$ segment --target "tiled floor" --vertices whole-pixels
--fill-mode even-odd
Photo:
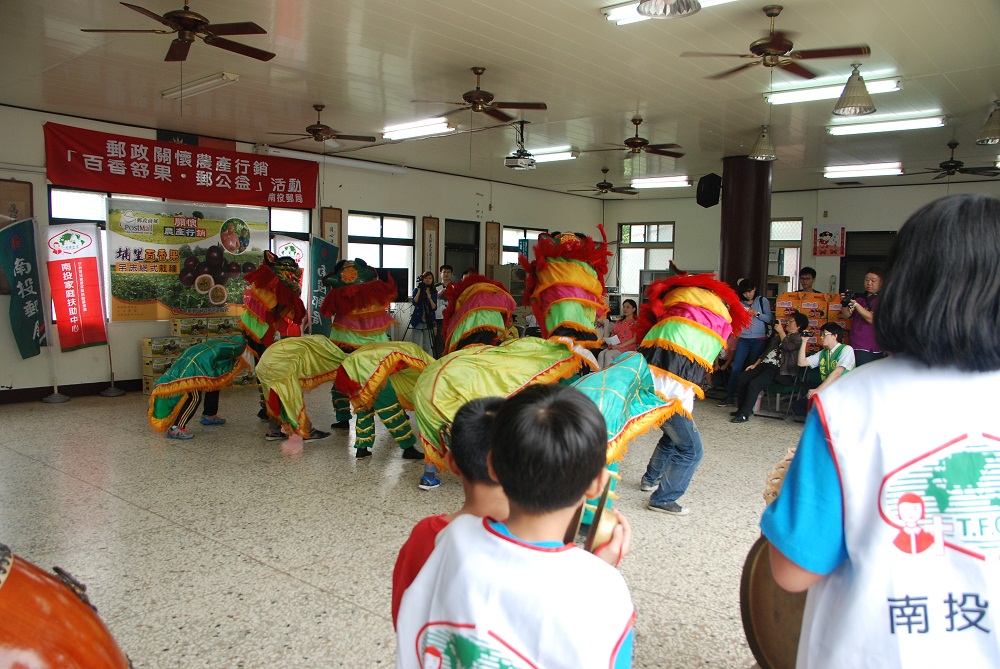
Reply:
[[[86,584],[93,603],[137,669],[272,667],[384,667],[393,665],[395,642],[390,617],[390,578],[396,554],[416,520],[460,506],[461,489],[452,478],[434,492],[417,490],[420,462],[405,461],[381,426],[373,458],[356,462],[348,433],[340,430],[327,440],[307,444],[301,458],[282,457],[278,442],[265,442],[253,388],[223,391],[221,412],[230,422],[222,427],[194,427],[195,439],[181,443],[152,432],[146,421],[146,397],[134,392],[118,398],[88,397],[53,406],[37,402],[0,407],[0,539],[18,555],[47,569],[60,565]],[[800,434],[800,424],[757,418],[740,425],[729,424],[728,410],[700,401],[695,411],[707,452],[683,502],[692,514],[678,518],[647,511],[637,483],[660,432],[637,438],[624,460],[620,506],[634,527],[633,551],[621,565],[637,609],[635,666],[649,669],[704,667],[747,669],[754,664],[740,622],[738,590],[743,559],[756,538],[765,476]],[[323,428],[333,420],[327,385],[306,396],[315,424]]]

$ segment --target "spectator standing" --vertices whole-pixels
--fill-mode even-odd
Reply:
[[[436,286],[437,294],[437,305],[435,314],[436,324],[434,343],[434,358],[442,356],[445,347],[443,321],[443,315],[448,303],[445,297],[445,291],[452,282],[453,274],[453,269],[451,265],[447,264],[442,264],[439,269],[439,282]]]
[[[867,271],[864,278],[864,295],[858,296],[851,300],[848,305],[851,315],[851,328],[850,341],[855,353],[857,366],[885,357],[885,353],[881,349],[876,339],[874,325],[874,317],[878,304],[883,278],[883,270],[879,267],[871,267]]]
[[[409,325],[411,341],[417,344],[429,355],[433,357],[434,352],[433,343],[433,335],[436,322],[435,317],[437,306],[437,293],[433,287],[434,277],[433,272],[427,271],[421,275],[420,280],[411,295],[411,302],[414,306]]]
[[[767,326],[774,321],[768,300],[758,295],[756,283],[750,279],[742,279],[738,285],[738,292],[743,306],[751,317],[750,325],[739,334],[732,362],[726,397],[718,406],[734,405],[737,378],[750,362],[756,360],[764,349],[767,339]]]
[[[798,277],[799,279],[799,283],[798,292],[814,292],[814,284],[816,277],[816,270],[808,265],[800,269]]]

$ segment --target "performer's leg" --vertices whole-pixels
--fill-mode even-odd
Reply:
[[[401,449],[414,449],[415,437],[406,414],[399,402],[397,395],[389,381],[381,390],[374,403],[374,409]]]
[[[210,391],[205,394],[203,415],[210,416],[216,416],[218,413],[220,391],[216,390],[214,391]]]
[[[702,442],[698,428],[694,420],[677,412],[661,426],[663,434],[655,450],[649,466],[654,464],[654,458],[662,468],[657,488],[652,494],[649,501],[649,507],[679,515],[685,514],[686,510],[676,504],[676,500],[684,494],[704,454]],[[647,476],[651,473],[647,467]]]
[[[197,409],[201,401],[202,397],[201,391],[195,390],[191,390],[188,394],[178,414],[176,422],[174,426],[181,430],[186,430],[186,425]]]
[[[331,424],[331,428],[348,428],[351,415],[351,406],[348,397],[331,386],[331,398],[332,404],[335,414],[335,423]]]
[[[356,457],[361,458],[366,457],[371,455],[370,450],[374,443],[375,435],[374,412],[367,410],[361,409],[356,412],[355,431],[356,436],[355,447],[357,450]]]
[[[248,348],[250,349],[256,361],[259,362],[267,347],[261,342],[254,340],[248,336],[246,338]],[[263,393],[263,389],[258,380],[257,385],[260,400],[260,408],[257,415],[262,420],[267,420],[268,417]]]

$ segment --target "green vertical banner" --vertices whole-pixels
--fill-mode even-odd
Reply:
[[[46,333],[42,306],[41,287],[35,250],[33,219],[26,219],[0,229],[0,265],[11,286],[11,299],[9,311],[11,328],[22,360],[39,355],[41,345],[45,343]]]
[[[332,273],[338,261],[339,253],[339,248],[319,237],[314,236],[311,240],[311,261],[310,265],[312,292],[310,303],[310,316],[312,324],[312,334],[321,334],[328,337],[330,333],[331,320],[320,315],[320,308],[328,292],[328,288],[323,281],[328,274]]]

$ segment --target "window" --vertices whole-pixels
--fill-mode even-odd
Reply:
[[[270,226],[271,232],[306,233],[310,233],[310,211],[298,209],[270,208]]]
[[[517,264],[520,251],[519,243],[523,240],[527,240],[529,246],[535,242],[539,235],[548,231],[532,229],[512,227],[503,227],[502,232],[501,243],[502,247],[501,252],[501,264]]]
[[[769,276],[789,276],[787,291],[798,291],[798,276],[801,258],[802,219],[775,219],[771,221],[770,242],[767,272]],[[773,292],[770,288],[767,292],[768,296],[776,297],[782,291],[779,286],[775,284]]]
[[[408,277],[407,285],[414,286],[416,279],[414,272],[414,239],[415,221],[414,217],[397,216],[366,212],[349,212],[347,220],[348,238],[347,251],[344,258],[360,258],[374,268],[406,268]]]
[[[640,270],[663,270],[668,268],[674,254],[673,234],[674,222],[658,222],[656,223],[624,223],[619,226],[619,261],[618,284],[621,295],[639,295],[641,291],[640,280]]]

